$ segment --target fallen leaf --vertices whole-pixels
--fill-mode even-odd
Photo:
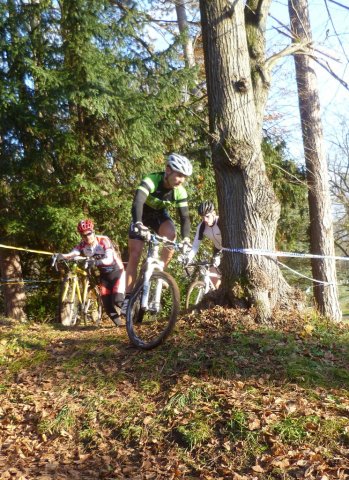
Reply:
[[[256,465],[252,467],[252,470],[258,473],[263,473],[266,471],[258,464],[256,464]]]

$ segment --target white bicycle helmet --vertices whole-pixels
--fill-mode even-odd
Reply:
[[[181,155],[174,153],[173,153],[168,156],[167,163],[167,165],[174,171],[181,173],[186,176],[191,176],[193,171],[193,168],[191,162],[185,157]]]

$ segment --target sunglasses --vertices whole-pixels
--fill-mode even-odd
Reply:
[[[90,233],[82,234],[83,239],[84,238],[86,238],[94,234],[94,232],[88,232]]]

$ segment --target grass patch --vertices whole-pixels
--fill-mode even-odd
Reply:
[[[287,416],[287,417],[273,425],[271,430],[275,434],[277,434],[281,441],[287,444],[292,444],[297,445],[301,443],[307,437],[311,435],[311,432],[318,429],[319,422],[319,418],[315,416],[295,417],[291,416]]]
[[[39,422],[38,427],[38,432],[41,434],[62,434],[62,432],[67,432],[72,430],[75,425],[76,421],[76,416],[68,406],[64,405],[59,411],[54,418],[50,419],[44,419]]]
[[[175,430],[175,435],[180,444],[184,445],[185,448],[193,449],[193,448],[201,445],[209,440],[212,436],[213,432],[212,428],[209,424],[204,416],[198,414],[187,423],[183,425],[178,426]]]
[[[26,370],[43,364],[47,361],[49,357],[48,353],[44,351],[35,352],[35,353],[31,355],[25,355],[12,361],[8,367],[10,373],[15,374],[21,372],[22,370]]]

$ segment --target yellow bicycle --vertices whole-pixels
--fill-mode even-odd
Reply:
[[[98,326],[102,318],[102,301],[96,279],[88,265],[89,258],[80,256],[75,257],[71,260],[63,259],[65,260],[57,259],[58,255],[52,256],[52,266],[61,272],[61,287],[59,299],[59,313],[58,311],[59,320],[62,325],[71,327],[83,322],[85,325],[92,324]]]

